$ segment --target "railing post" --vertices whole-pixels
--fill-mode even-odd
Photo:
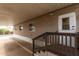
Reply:
[[[33,57],[34,55],[34,47],[35,49],[34,43],[35,43],[33,39],[32,42],[33,40]]]

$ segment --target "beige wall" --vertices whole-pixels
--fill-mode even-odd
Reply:
[[[77,8],[76,9],[76,21],[77,19],[76,23],[77,27],[77,32],[79,32],[79,7]]]
[[[16,25],[15,28],[16,28],[15,33],[23,36],[30,37],[34,38],[35,37],[41,34],[41,33],[48,32],[54,32],[58,31],[58,17],[59,15],[71,12],[76,12],[77,14],[77,22],[78,20],[77,25],[77,32],[79,27],[78,25],[79,25],[78,21],[79,23],[79,16],[78,18],[79,14],[79,7],[78,9],[79,6],[77,5],[73,5],[75,6],[71,6],[57,11],[52,14],[54,15],[48,15],[50,14],[46,15],[45,15],[41,17],[34,19],[28,21],[24,23]],[[36,31],[33,33],[29,31],[29,23],[33,21],[34,22],[36,27]],[[19,29],[19,25],[23,25],[24,29],[20,31]]]

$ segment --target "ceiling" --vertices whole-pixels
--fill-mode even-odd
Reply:
[[[0,4],[0,25],[11,25],[16,24],[25,20],[28,20],[39,16],[45,14],[49,12],[54,11],[61,8],[65,7],[69,5],[70,5],[72,4],[64,3],[24,3],[26,4],[22,3],[8,3],[4,4]]]

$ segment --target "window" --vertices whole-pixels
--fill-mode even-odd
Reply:
[[[59,16],[58,23],[58,32],[62,32],[75,33],[76,31],[76,13],[74,12],[70,12],[72,13],[63,14]]]
[[[69,30],[70,29],[69,24],[69,17],[65,17],[67,18],[62,18],[62,29],[65,30]]]

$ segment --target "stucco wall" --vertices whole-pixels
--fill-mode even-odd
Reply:
[[[16,31],[15,29],[15,33],[20,35],[33,38],[45,32],[54,32],[58,31],[58,17],[59,15],[68,13],[72,12],[76,12],[77,14],[76,13],[77,17],[77,22],[78,20],[77,25],[77,32],[79,28],[78,24],[79,25],[78,21],[79,23],[79,16],[78,18],[79,14],[79,7],[78,9],[79,5],[73,5],[75,6],[71,6],[60,10],[54,12],[53,15],[47,14],[49,15],[45,15],[41,17],[35,19],[29,20],[26,22],[16,25],[15,24]],[[34,22],[36,27],[36,31],[34,32],[33,33],[29,31],[29,23],[33,21]],[[21,25],[25,28],[24,29],[20,31],[19,28],[20,24]]]

